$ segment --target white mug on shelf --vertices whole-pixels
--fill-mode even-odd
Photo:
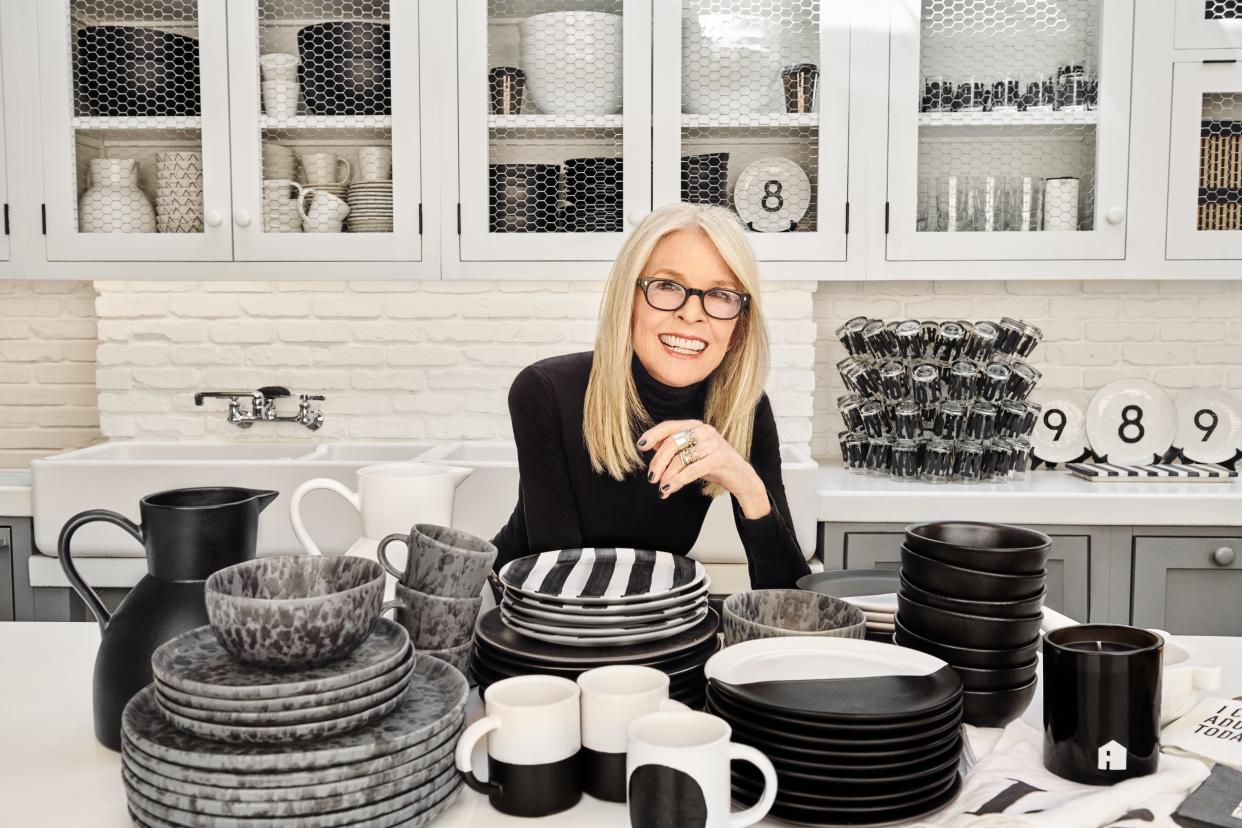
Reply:
[[[297,72],[299,61],[297,55],[282,53],[269,53],[259,57],[262,81],[271,81],[288,80],[296,82],[298,78]]]
[[[299,210],[303,188],[291,179],[265,179],[263,183],[263,232],[276,233],[302,232],[302,222]]]
[[[264,81],[261,85],[262,96],[264,111],[270,116],[297,116],[300,85],[296,80],[275,80],[273,81]]]
[[[382,182],[391,180],[392,164],[392,153],[390,147],[380,146],[367,146],[358,149],[358,180],[362,182]]]
[[[324,232],[337,233],[342,232],[343,223],[350,213],[350,207],[346,202],[333,194],[307,187],[300,193],[297,204],[304,232]],[[305,206],[307,194],[311,196],[309,211]]]
[[[283,145],[265,142],[262,146],[262,162],[264,179],[294,179],[296,170],[296,158],[293,150]]]
[[[351,167],[347,159],[340,157],[328,152],[303,153],[299,158],[303,172],[304,181],[309,187],[332,184],[341,185],[348,183],[351,175]],[[337,177],[338,169],[343,165],[343,176]]]
[[[1043,206],[1043,230],[1048,231],[1077,231],[1079,224],[1079,197],[1080,183],[1077,177],[1061,177],[1045,179]]]

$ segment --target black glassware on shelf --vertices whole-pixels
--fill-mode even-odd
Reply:
[[[557,228],[557,191],[559,166],[547,164],[491,164],[489,168],[490,181],[489,228],[490,232],[551,232]]]
[[[526,78],[523,70],[517,67],[500,66],[489,69],[489,87],[491,95],[491,114],[496,115],[516,115],[521,113]]]
[[[725,204],[728,172],[729,152],[720,152],[681,157],[680,199],[684,202],[700,204],[718,205]]]
[[[84,27],[76,31],[73,65],[78,114],[92,116],[197,116],[201,114],[199,44],[197,39],[152,28],[104,25]]]
[[[297,32],[297,40],[300,63],[298,69],[300,85],[307,112],[313,115],[391,115],[392,103],[390,32],[388,23],[361,21],[332,21],[305,26]]]
[[[276,498],[279,492],[231,487],[208,487],[169,490],[145,496],[139,503],[141,524],[135,524],[120,513],[104,510],[90,510],[71,517],[60,532],[57,555],[68,580],[101,625],[102,637],[94,667],[93,698],[96,739],[111,750],[120,750],[122,712],[133,695],[152,682],[151,655],[159,646],[184,632],[209,623],[205,602],[205,581],[214,571],[255,558],[259,513]],[[71,557],[71,539],[82,526],[99,521],[115,524],[145,547],[148,571],[112,613],[79,573]]]
[[[813,111],[820,72],[814,63],[803,63],[785,67],[781,73],[784,92],[785,108],[786,113],[809,113]]]

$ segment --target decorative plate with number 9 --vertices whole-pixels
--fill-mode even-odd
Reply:
[[[1088,447],[1085,426],[1085,396],[1058,391],[1037,391],[1028,398],[1042,407],[1035,429],[1030,439],[1034,456],[1048,463],[1058,463],[1076,461],[1082,456]]]
[[[1174,443],[1189,461],[1204,463],[1218,463],[1231,460],[1242,447],[1242,405],[1234,395],[1219,389],[1195,389],[1181,394],[1176,401],[1178,427]]]
[[[1161,456],[1172,446],[1177,430],[1177,410],[1171,398],[1157,385],[1147,380],[1135,378],[1118,380],[1107,385],[1096,394],[1088,407],[1086,429],[1092,450],[1099,456],[1106,456],[1108,462],[1127,464],[1153,463],[1153,456]]]

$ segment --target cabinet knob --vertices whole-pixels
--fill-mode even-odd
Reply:
[[[1235,559],[1235,553],[1233,549],[1229,547],[1222,547],[1215,550],[1212,554],[1212,558],[1215,564],[1222,567],[1231,565]]]
[[[221,225],[223,220],[222,214],[217,210],[207,210],[204,216],[204,220],[207,225],[211,227],[217,227]]]
[[[1120,207],[1113,207],[1106,212],[1105,218],[1108,223],[1114,225],[1121,224],[1125,218],[1125,210]]]
[[[645,218],[648,213],[648,211],[640,209],[635,209],[628,212],[628,221],[631,226],[635,226],[641,222],[643,218]]]
[[[251,221],[251,215],[247,210],[239,209],[234,211],[234,223],[240,227],[246,227],[250,225]]]

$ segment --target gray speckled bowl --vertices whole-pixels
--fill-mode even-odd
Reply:
[[[865,616],[861,610],[841,599],[804,590],[770,589],[737,593],[729,596],[723,602],[723,621],[724,641],[726,646],[750,640],[795,635],[852,638],[863,638],[865,634]]]
[[[296,555],[260,558],[222,569],[207,578],[205,593],[208,616],[215,635],[223,647],[241,660],[273,667],[304,667],[326,663],[347,655],[368,636],[382,606],[385,572],[377,562],[362,558]]]

